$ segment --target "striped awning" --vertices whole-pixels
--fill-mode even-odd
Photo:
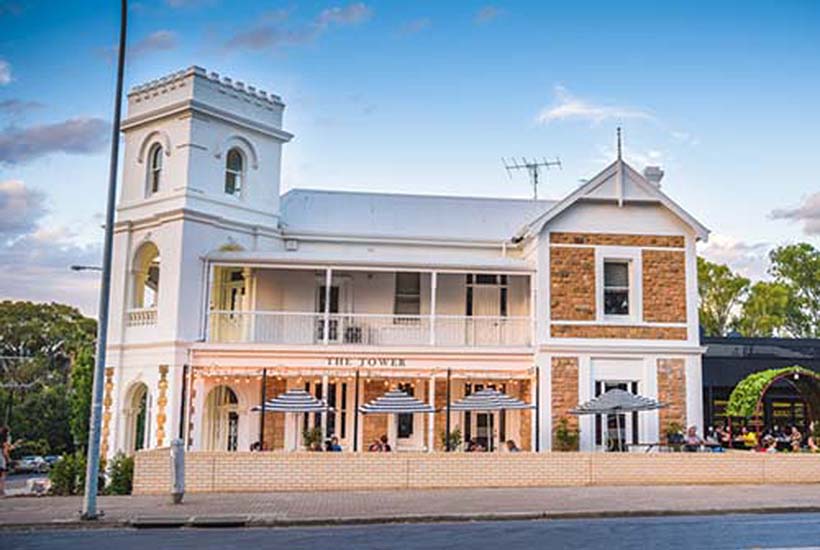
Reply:
[[[359,411],[364,414],[391,414],[414,413],[431,413],[435,412],[434,407],[430,406],[400,390],[394,389],[379,397],[374,400],[359,407]]]
[[[519,410],[532,408],[534,407],[516,398],[510,396],[498,390],[487,388],[471,394],[451,405],[451,410],[458,411],[485,411],[508,410]]]
[[[265,402],[263,406],[255,406],[250,410],[258,411],[273,412],[305,413],[318,412],[324,412],[331,409],[324,401],[318,399],[302,389],[292,389],[276,397]]]
[[[667,406],[653,399],[631,393],[618,388],[610,390],[570,411],[573,415],[600,414],[606,414],[620,412],[630,412],[655,410]]]

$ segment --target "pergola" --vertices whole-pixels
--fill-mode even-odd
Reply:
[[[820,420],[820,374],[803,367],[796,365],[789,367],[765,370],[751,374],[739,382],[732,392],[726,407],[726,414],[729,419],[733,417],[754,418],[758,420],[762,417],[764,397],[770,388],[777,383],[783,381],[789,384],[806,401],[806,414],[809,422]],[[756,430],[759,436],[762,423],[758,421],[756,425]]]

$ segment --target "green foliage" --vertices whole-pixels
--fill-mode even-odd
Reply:
[[[665,434],[667,437],[682,434],[684,433],[684,427],[680,424],[676,422],[671,422],[666,426]]]
[[[738,383],[732,392],[726,407],[726,414],[729,416],[749,418],[755,415],[757,405],[762,393],[775,378],[784,374],[791,374],[796,373],[800,374],[815,375],[811,370],[797,366],[783,368],[769,369],[751,374]]]
[[[111,495],[126,495],[131,494],[132,490],[134,466],[134,459],[121,453],[117,453],[112,459],[108,467],[108,483],[105,489],[105,493]]]
[[[807,243],[782,246],[775,249],[770,253],[771,266],[769,271],[776,281],[788,289],[790,294],[786,317],[786,329],[792,336],[800,338],[813,338],[820,337],[820,250]]]
[[[22,439],[15,442],[14,447],[11,452],[11,459],[18,459],[24,456],[33,455],[39,455],[43,456],[49,454],[49,444],[45,439],[31,440]]]
[[[83,494],[84,490],[86,467],[86,462],[85,455],[77,451],[76,453],[66,454],[52,467],[49,473],[49,478],[51,482],[51,493],[55,495],[67,496],[70,495],[79,495]]]
[[[750,284],[749,280],[732,272],[727,266],[713,263],[698,257],[697,267],[698,275],[698,288],[700,297],[699,320],[706,334],[710,336],[725,336],[731,324],[733,311],[741,301],[748,289]]]
[[[790,289],[781,283],[757,282],[750,289],[747,297],[742,305],[740,315],[733,324],[736,330],[745,336],[754,337],[770,337],[781,333],[786,325],[791,294]]]
[[[450,450],[455,450],[459,448],[463,441],[463,437],[460,428],[457,427],[451,431],[449,435],[449,446]],[[441,444],[444,449],[447,449],[447,441],[448,439],[445,431],[440,432],[440,438]]]
[[[92,394],[94,361],[93,349],[89,345],[80,351],[71,370],[69,390],[70,416],[70,429],[76,448],[85,448],[87,444]]]
[[[302,435],[305,448],[309,450],[315,450],[320,449],[323,441],[323,434],[321,426],[315,426],[314,428],[303,430]]]
[[[13,412],[10,418],[9,424],[12,429],[12,438],[33,441],[46,441],[49,445],[42,451],[48,454],[61,454],[73,450],[73,439],[69,425],[69,406],[67,393],[63,384],[55,384],[50,386],[42,387],[36,391],[16,392]]]
[[[561,418],[559,421],[554,433],[556,444],[556,450],[559,451],[565,452],[578,450],[579,434],[577,430],[570,429],[569,427],[567,418]]]

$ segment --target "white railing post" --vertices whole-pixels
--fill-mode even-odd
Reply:
[[[323,344],[326,345],[329,343],[330,327],[329,328],[330,314],[331,288],[332,280],[332,268],[328,267],[326,270],[325,279],[325,294],[324,292],[325,299],[323,315]]]
[[[531,333],[529,345],[536,345],[538,333],[537,314],[537,310],[536,308],[538,296],[537,289],[537,277],[533,274],[532,274],[529,281],[530,285],[530,331]]]
[[[430,308],[430,327],[429,342],[431,346],[436,345],[436,319],[437,297],[437,272],[433,271],[431,274],[431,285]]]

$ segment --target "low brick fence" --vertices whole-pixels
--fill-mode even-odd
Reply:
[[[752,452],[631,454],[605,453],[517,453],[513,454],[417,453],[307,453],[191,452],[186,455],[186,492],[246,492],[399,489],[647,485],[820,483],[820,455],[765,454]],[[137,452],[135,463],[134,494],[168,493],[170,485],[170,460],[168,447]]]

